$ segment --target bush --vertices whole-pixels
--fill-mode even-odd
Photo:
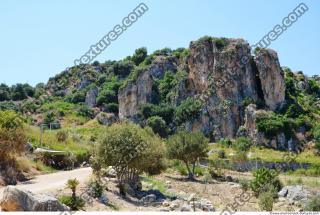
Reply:
[[[26,142],[26,136],[25,131],[23,126],[23,122],[21,118],[18,114],[13,111],[0,111],[0,170],[2,166],[5,168],[8,164],[12,163],[11,167],[15,164],[15,160],[14,156],[24,151]]]
[[[220,146],[228,148],[232,146],[232,142],[229,138],[226,138],[219,140],[218,143]]]
[[[58,131],[56,135],[56,137],[59,143],[60,142],[65,142],[68,138],[68,133],[65,131]]]
[[[166,124],[166,123],[161,117],[157,116],[153,116],[149,118],[148,118],[146,122],[146,125],[150,127],[157,135],[158,133],[160,137],[166,137],[168,132],[168,130]]]
[[[94,114],[94,111],[92,109],[85,105],[81,105],[78,109],[77,111],[77,115],[80,116],[91,118],[93,118]]]
[[[256,193],[254,194],[258,195],[264,191],[265,191],[265,189],[272,186],[277,192],[280,191],[282,186],[280,181],[278,177],[278,173],[274,170],[269,169],[265,168],[260,168],[253,172],[253,177],[254,177],[251,183],[251,189]]]
[[[129,123],[123,123],[119,124],[114,124],[106,129],[102,136],[99,140],[96,158],[97,163],[100,163],[102,167],[106,167],[113,166],[117,174],[119,188],[123,188],[127,183],[134,189],[136,189],[136,182],[139,181],[139,174],[144,173],[152,175],[160,173],[165,168],[164,159],[165,146],[161,139],[155,135],[149,127],[143,129],[137,125]],[[120,189],[120,192],[124,191]]]
[[[252,144],[252,143],[251,139],[244,137],[240,137],[236,139],[234,144],[233,145],[234,148],[238,151],[246,152],[251,148]]]
[[[10,100],[11,96],[10,98],[10,89],[7,85],[3,84],[1,84],[0,87],[0,102],[3,101],[5,101]]]
[[[171,106],[163,104],[162,105],[146,104],[139,107],[139,115],[141,115],[144,120],[145,118],[145,120],[153,116],[158,116],[162,118],[167,124],[170,124],[172,122],[174,114],[174,110]]]
[[[141,47],[143,48],[136,49],[134,54],[131,58],[131,59],[137,66],[144,61],[147,56],[147,49],[145,47]]]
[[[117,93],[114,91],[109,89],[105,89],[100,92],[99,93],[98,97],[97,98],[97,105],[101,105],[105,103],[105,104],[112,103],[117,103],[118,101]]]
[[[76,197],[76,199],[74,199],[70,196],[61,196],[60,198],[59,196],[59,201],[63,204],[64,204],[69,207],[70,207],[71,210],[78,210],[82,209],[85,205],[85,203],[84,199],[80,198],[81,197]]]
[[[198,133],[183,131],[181,131],[176,134],[172,136],[168,139],[167,149],[168,153],[168,157],[172,159],[176,159],[181,161],[185,164],[189,174],[189,179],[193,180],[194,178],[196,163],[199,159],[207,157],[208,149],[208,139],[204,137],[203,133]],[[192,164],[192,169],[191,167]]]
[[[312,197],[309,201],[308,199],[308,202],[306,204],[304,208],[305,211],[318,211],[319,213],[320,209],[320,197],[319,195],[317,196]]]
[[[264,192],[260,194],[258,199],[259,201],[259,205],[261,210],[268,211],[272,211],[273,207],[274,201],[273,193],[271,192]]]
[[[110,103],[106,105],[106,111],[112,113],[113,113],[117,115],[119,111],[119,105],[116,103]]]
[[[201,102],[198,100],[189,97],[180,104],[176,109],[175,113],[175,117],[178,123],[183,123],[189,120],[191,120],[197,118],[200,114],[202,106]]]
[[[128,60],[124,60],[122,61],[118,61],[113,64],[113,65],[108,68],[108,73],[112,73],[123,78],[128,76],[132,70],[133,70],[135,65],[132,61]]]
[[[250,181],[244,178],[240,178],[242,179],[239,179],[239,183],[242,190],[245,191],[249,190],[250,186]]]
[[[95,198],[100,198],[102,195],[105,188],[101,185],[102,183],[102,181],[100,180],[95,179],[95,180],[90,181],[88,187],[89,191],[88,191],[90,196],[94,197]]]

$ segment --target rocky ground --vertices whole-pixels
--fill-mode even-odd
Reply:
[[[34,199],[50,199],[50,196],[56,197],[57,199],[63,195],[71,195],[71,191],[65,187],[65,183],[68,179],[76,177],[77,172],[82,173],[80,183],[77,191],[77,195],[82,197],[86,203],[83,211],[194,211],[220,211],[227,210],[231,211],[235,210],[240,211],[260,211],[257,198],[249,191],[243,191],[239,183],[229,182],[233,178],[251,178],[250,173],[242,173],[229,171],[225,172],[229,181],[207,180],[206,176],[197,177],[196,181],[190,181],[176,172],[167,172],[152,178],[148,177],[143,177],[142,184],[143,188],[138,197],[133,197],[129,195],[125,198],[119,195],[115,177],[107,177],[103,178],[103,183],[107,186],[101,198],[93,198],[88,195],[88,183],[90,180],[91,168],[86,168],[66,172],[61,172],[40,176],[24,184],[21,184],[13,188],[32,191],[30,188],[38,187],[33,190]],[[320,192],[316,189],[307,188],[301,185],[294,186],[286,186],[279,193],[279,198],[274,205],[274,211],[297,211],[301,210],[302,206],[301,202],[306,201],[310,196]],[[33,197],[24,197],[19,199],[18,195],[26,196],[30,195],[11,188],[11,193],[4,198],[5,195],[0,194],[0,206],[4,202],[8,203],[15,201],[19,202],[25,207],[25,201],[30,205],[30,201],[24,200],[27,198],[33,199]],[[35,208],[45,208],[44,203],[40,201],[36,203],[32,203],[30,207]],[[42,180],[55,180],[55,183],[45,185]],[[2,200],[7,198],[7,201]]]
[[[231,210],[227,206],[233,205],[239,211],[259,211],[258,200],[254,197],[250,191],[244,192],[238,183],[230,182],[221,182],[213,180],[209,183],[205,183],[203,177],[195,181],[188,181],[181,175],[171,174],[163,174],[152,179],[165,185],[165,190],[164,194],[166,198],[163,200],[161,193],[155,191],[158,186],[150,183],[143,182],[143,190],[148,190],[150,194],[140,199],[129,196],[125,198],[119,195],[115,178],[105,178],[108,189],[101,199],[95,199],[87,195],[85,190],[87,185],[81,184],[78,194],[85,198],[87,202],[83,210],[88,211],[174,211],[193,211],[195,206],[196,211],[221,211],[226,209]],[[274,208],[275,211],[298,211],[302,208],[297,203],[282,196],[275,205]],[[57,197],[66,194],[70,195],[70,191],[66,189],[60,189],[50,193]]]

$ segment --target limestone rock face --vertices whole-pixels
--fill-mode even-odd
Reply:
[[[119,102],[119,117],[120,119],[129,118],[133,118],[137,115],[138,111],[140,105],[146,103],[151,102],[153,79],[148,70],[142,72],[142,73],[138,75],[137,80],[133,81],[130,81],[124,88],[119,90],[119,94],[118,98]]]
[[[170,71],[175,72],[177,69],[177,61],[175,57],[157,56],[153,62],[152,63],[149,69],[150,73],[151,74],[153,78],[161,78],[163,77],[165,72],[168,71]]]
[[[98,94],[98,88],[95,87],[91,89],[87,92],[86,96],[85,103],[88,107],[92,108],[96,106],[96,101]]]
[[[281,108],[285,101],[285,90],[284,73],[281,68],[278,58],[277,53],[270,49],[265,49],[258,51],[255,58],[255,62],[258,70],[265,102],[268,107],[272,110],[276,110],[279,108]]]
[[[7,186],[4,190],[2,195],[0,199],[0,206],[1,210],[6,211],[68,211],[69,209],[68,207],[60,203],[59,202],[56,198],[50,196],[44,195],[33,194],[33,193],[21,190],[18,189],[13,186]]]
[[[236,136],[239,129],[245,122],[245,106],[244,101],[250,100],[253,104],[259,101],[265,102],[269,110],[275,110],[281,107],[285,101],[285,88],[284,75],[279,63],[276,52],[264,49],[258,52],[255,58],[251,55],[251,47],[245,40],[239,39],[213,38],[203,38],[190,44],[188,56],[182,61],[172,56],[157,56],[143,73],[142,71],[135,80],[128,83],[124,88],[119,91],[119,118],[122,119],[126,118],[133,119],[137,116],[139,106],[146,103],[152,103],[153,88],[156,86],[155,81],[162,78],[165,72],[170,70],[174,72],[183,70],[187,75],[176,83],[172,100],[172,106],[177,106],[185,99],[189,97],[200,100],[203,105],[198,118],[189,120],[183,124],[188,131],[200,131],[216,140],[227,137],[232,138]],[[283,137],[279,137],[283,143]]]
[[[244,108],[242,103],[245,98],[252,98],[255,102],[258,98],[258,94],[255,69],[250,62],[251,57],[249,44],[243,40],[231,39],[226,39],[227,46],[220,48],[217,43],[211,40],[198,41],[190,44],[189,70],[190,68],[189,77],[193,84],[196,98],[200,98],[204,103],[204,110],[199,120],[193,122],[192,130],[213,130],[215,139],[219,139],[223,137],[234,137],[239,127],[243,124]],[[248,59],[248,63],[240,63],[243,58]],[[199,126],[199,121],[204,127]]]

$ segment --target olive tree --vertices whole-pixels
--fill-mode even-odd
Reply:
[[[168,157],[172,159],[176,159],[181,161],[185,164],[189,174],[189,179],[194,180],[194,175],[196,163],[199,159],[207,157],[208,149],[208,145],[209,141],[203,134],[199,132],[195,132],[179,131],[178,133],[172,136],[168,140],[167,149]]]
[[[25,149],[26,139],[25,132],[23,126],[23,122],[20,116],[13,111],[0,111],[0,164],[3,162],[8,160],[8,159],[13,157],[13,155],[20,153]]]
[[[152,175],[160,173],[165,167],[164,160],[165,146],[161,139],[156,135],[153,132],[149,127],[143,129],[139,126],[128,122],[115,124],[107,128],[106,129],[103,135],[98,142],[98,145],[95,162],[99,164],[103,167],[113,166],[115,170],[118,181],[121,194],[125,194],[125,186],[129,186],[134,189],[138,189],[137,184],[140,180],[138,175],[145,173]]]

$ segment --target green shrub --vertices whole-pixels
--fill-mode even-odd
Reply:
[[[102,195],[105,188],[101,185],[102,183],[102,181],[100,180],[94,179],[96,180],[91,180],[88,185],[88,187],[89,191],[88,191],[90,195],[91,196],[95,198],[100,198]]]
[[[174,111],[173,107],[170,106],[165,104],[157,105],[146,103],[148,104],[141,105],[139,109],[139,115],[141,115],[143,119],[147,120],[149,118],[153,116],[158,116],[162,118],[167,124],[169,124],[173,121]]]
[[[144,61],[147,56],[147,49],[145,47],[141,47],[143,48],[136,49],[134,54],[131,58],[131,59],[137,66]]]
[[[270,187],[274,187],[276,191],[280,191],[280,190],[282,186],[280,181],[278,177],[278,173],[274,170],[265,168],[260,168],[253,172],[253,179],[251,182],[251,189],[256,193],[254,194],[258,195],[262,192],[266,190],[265,189]]]
[[[115,103],[108,103],[110,104],[106,104],[106,111],[111,113],[118,114],[119,110],[119,104]]]
[[[59,131],[56,133],[56,137],[59,142],[65,142],[68,138],[68,133],[65,131],[61,131],[63,130]]]
[[[146,125],[150,127],[157,135],[158,133],[160,137],[166,137],[168,133],[168,129],[167,128],[166,123],[161,117],[157,116],[153,116],[149,118],[148,118],[146,122]]]
[[[81,105],[78,109],[77,111],[77,115],[80,116],[91,118],[93,118],[94,114],[93,110],[87,106],[86,105]]]
[[[312,197],[309,201],[308,199],[308,202],[306,204],[304,208],[305,211],[318,211],[319,213],[320,209],[320,197],[319,195],[317,196]]]
[[[112,73],[123,78],[123,77],[127,77],[134,68],[135,66],[134,62],[133,62],[129,60],[121,60],[123,61],[118,61],[113,64],[113,65],[108,68],[108,73]]]
[[[248,179],[242,178],[240,180],[239,178],[239,183],[242,190],[246,191],[249,190],[250,186],[250,181]]]
[[[67,205],[66,206],[70,207],[71,210],[76,210],[74,211],[82,209],[85,205],[85,203],[84,199],[80,198],[81,197],[76,197],[76,199],[74,199],[70,196],[61,196],[60,198],[59,196],[59,201],[63,204]]]
[[[229,138],[226,138],[219,140],[218,143],[220,146],[228,148],[232,146],[232,142]]]
[[[99,105],[99,106],[105,103],[105,104],[112,103],[117,103],[118,101],[117,93],[115,91],[107,89],[105,89],[100,92],[99,93],[98,97],[97,98],[97,105]]]
[[[197,100],[190,97],[189,96],[186,100],[182,101],[180,105],[176,108],[175,115],[175,117],[178,123],[183,123],[189,120],[191,120],[197,118],[200,114],[202,108],[202,104],[200,100]]]
[[[259,205],[261,210],[268,211],[272,211],[273,207],[274,201],[273,193],[271,192],[264,192],[260,194],[258,199],[259,201]]]
[[[252,144],[253,144],[251,139],[249,138],[244,137],[240,137],[236,139],[233,145],[233,146],[237,151],[241,151],[245,152],[249,151],[250,147],[251,149]]]

